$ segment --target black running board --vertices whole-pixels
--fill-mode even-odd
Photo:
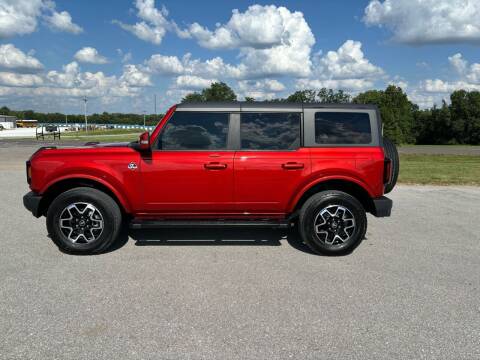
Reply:
[[[276,228],[285,229],[290,227],[290,223],[285,220],[277,221],[279,220],[253,220],[249,221],[241,220],[187,220],[189,221],[181,220],[143,220],[135,219],[130,222],[130,229],[146,229],[169,228],[215,228],[219,227],[228,228],[246,228],[250,227],[255,228]]]

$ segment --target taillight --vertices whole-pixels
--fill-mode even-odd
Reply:
[[[386,184],[390,182],[392,178],[392,163],[391,159],[387,158],[385,158],[384,162],[384,166],[383,183]]]
[[[31,165],[30,161],[27,161],[26,163],[26,167],[27,183],[30,184],[31,184],[31,177],[32,173],[31,169]]]

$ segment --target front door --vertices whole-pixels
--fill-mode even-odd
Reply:
[[[234,210],[233,186],[234,172],[233,165],[234,151],[229,149],[229,131],[230,117],[229,113],[209,112],[176,111],[160,133],[150,156],[143,159],[141,167],[144,195],[145,210],[148,214],[181,216],[204,215],[212,215],[228,213]]]

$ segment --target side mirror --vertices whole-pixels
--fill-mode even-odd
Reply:
[[[134,146],[136,150],[144,152],[146,151],[150,151],[150,136],[149,132],[143,132],[139,137],[139,139],[137,143],[134,143]]]

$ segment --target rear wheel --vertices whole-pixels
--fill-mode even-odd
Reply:
[[[48,210],[47,215],[47,228],[52,239],[59,248],[70,253],[98,253],[108,248],[118,236],[121,225],[122,215],[119,207],[115,201],[109,196],[103,192],[96,189],[84,187],[79,187],[67,191],[61,194],[53,201]]]
[[[299,228],[303,240],[314,252],[330,255],[336,255],[347,253],[353,250],[361,241],[365,235],[367,227],[367,220],[365,211],[362,205],[357,199],[346,193],[339,191],[323,191],[312,196],[303,206],[300,212]]]
[[[390,181],[386,185],[385,183],[384,192],[387,193],[391,192],[395,186],[398,178],[399,172],[399,158],[398,151],[394,143],[390,140],[386,138],[383,138],[385,156],[391,160],[392,169],[392,173]]]

